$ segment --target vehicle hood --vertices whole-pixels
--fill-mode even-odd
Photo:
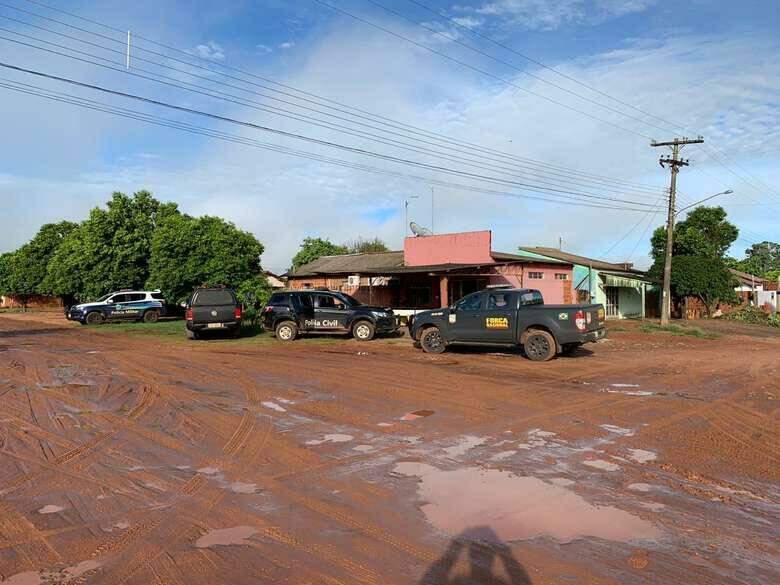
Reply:
[[[368,312],[370,311],[381,312],[389,314],[393,314],[393,310],[391,308],[385,307],[366,305],[361,305],[353,308],[358,311],[364,311]]]
[[[71,306],[71,309],[82,310],[82,311],[89,308],[98,307],[104,306],[104,303],[101,303],[91,302],[89,303],[83,303]]]

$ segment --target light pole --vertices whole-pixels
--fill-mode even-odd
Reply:
[[[675,216],[686,210],[699,205],[704,202],[719,196],[731,194],[735,191],[729,189],[722,192],[709,196],[689,205],[686,206],[676,211]]]
[[[414,195],[407,197],[409,198],[404,200],[404,237],[408,236],[408,229],[409,225],[408,216],[408,212],[409,200],[414,199],[419,199],[420,196]]]

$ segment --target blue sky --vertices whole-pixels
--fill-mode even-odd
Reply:
[[[51,0],[50,5],[133,34],[133,55],[157,61],[161,66],[134,60],[131,75],[0,39],[2,61],[312,137],[424,163],[464,169],[462,157],[481,156],[467,171],[506,179],[505,164],[513,165],[513,179],[524,184],[566,185],[568,189],[656,204],[669,180],[647,138],[667,139],[683,132],[641,112],[646,112],[705,135],[706,146],[685,149],[693,165],[680,174],[680,189],[687,203],[731,187],[736,193],[720,200],[743,233],[731,252],[738,256],[751,242],[779,238],[780,66],[776,61],[780,20],[775,2],[616,0],[492,0],[448,2],[424,0],[420,2],[505,45],[617,99],[613,101],[456,27],[409,0],[375,0],[409,19],[405,20],[367,0],[322,0],[482,71],[475,71],[328,8],[313,0],[224,2],[68,2]],[[521,197],[545,197],[544,193],[419,169],[76,88],[3,70],[0,77],[244,137],[382,170],[377,174],[208,138],[0,89],[0,123],[12,139],[0,142],[0,251],[13,249],[31,237],[42,223],[66,217],[79,220],[116,190],[150,189],[161,199],[177,201],[187,213],[221,215],[255,234],[265,245],[264,264],[283,271],[303,236],[316,235],[339,241],[378,235],[397,249],[403,236],[403,200],[410,197],[409,218],[430,225],[430,184],[435,184],[437,232],[493,228],[495,247],[509,252],[518,245],[554,245],[561,236],[569,251],[646,265],[650,231],[662,222],[662,213],[645,206],[636,211],[580,207]],[[27,13],[0,7],[0,36],[75,55],[42,41],[73,47],[97,57],[122,63],[122,33],[64,15],[24,0],[7,0]],[[467,150],[455,161],[277,115],[266,107],[282,107],[321,119],[323,97],[370,116],[375,128],[390,120],[490,149],[501,158]],[[142,69],[240,98],[229,102],[138,77]],[[234,77],[193,69],[169,58],[190,59],[140,39],[152,39],[206,60],[201,65]],[[453,37],[503,60],[503,64],[458,46]],[[551,166],[509,164],[506,156],[532,159]],[[584,180],[581,172],[617,181],[610,184]],[[404,134],[404,141],[421,146],[419,134]],[[326,119],[365,131],[351,120]],[[489,195],[488,190],[511,191],[515,196]],[[78,31],[40,16],[83,28]],[[115,48],[115,53],[78,40]],[[165,53],[158,57],[135,46]],[[419,24],[451,37],[436,36]]]

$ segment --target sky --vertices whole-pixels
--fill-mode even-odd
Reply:
[[[558,246],[577,254],[647,266],[650,233],[665,221],[663,199],[670,175],[657,162],[669,150],[650,147],[650,141],[702,135],[706,143],[682,150],[690,162],[679,174],[680,208],[730,188],[734,193],[716,198],[742,232],[730,253],[739,258],[752,243],[780,239],[780,62],[780,15],[774,0],[662,2],[655,0],[325,0],[89,2],[5,0],[0,8],[0,62],[202,112],[192,113],[0,67],[0,252],[14,249],[31,238],[42,224],[63,219],[80,220],[117,190],[128,194],[145,188],[191,215],[218,215],[253,233],[264,245],[263,267],[279,272],[286,270],[303,237],[324,237],[336,242],[379,236],[393,249],[402,248],[406,217],[439,233],[491,229],[495,250],[511,252],[521,245]],[[93,110],[10,90],[21,83],[89,102]],[[144,120],[115,116],[93,108],[118,108]],[[125,68],[127,30],[131,36],[130,69]]]

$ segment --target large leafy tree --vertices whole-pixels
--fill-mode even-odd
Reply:
[[[736,295],[734,289],[736,285],[735,279],[721,259],[701,256],[682,255],[674,258],[672,265],[671,283],[674,295],[685,297],[691,296],[699,298],[706,307],[708,314],[712,313],[720,302],[736,302]]]
[[[771,272],[780,270],[780,244],[773,242],[765,241],[752,245],[749,249],[745,250],[745,258],[737,263],[736,268],[748,273],[768,278],[767,274]]]
[[[722,207],[702,207],[692,210],[684,220],[676,224],[674,231],[672,252],[673,256],[683,255],[713,258],[723,258],[724,254],[738,237],[739,231],[737,227],[726,219],[727,214]],[[651,255],[654,261],[652,271],[659,274],[663,266],[666,247],[666,227],[659,227],[654,232],[651,239]]]
[[[207,216],[197,218],[173,213],[162,221],[155,231],[151,243],[151,259],[147,286],[160,288],[168,300],[176,302],[186,299],[194,287],[204,284],[222,284],[238,288],[247,280],[256,279],[261,271],[259,259],[264,247],[252,234],[238,229],[231,223],[219,218]],[[261,288],[259,284],[254,289],[256,293]]]
[[[292,258],[292,271],[296,270],[301,266],[324,256],[348,254],[347,248],[333,243],[327,239],[306,237],[303,241],[297,254]]]
[[[71,295],[82,300],[96,297],[109,291],[124,287],[141,288],[149,277],[149,254],[154,231],[167,217],[180,215],[175,204],[158,202],[148,191],[139,191],[130,196],[115,191],[105,208],[94,208],[90,213],[89,218],[68,234],[51,259],[43,287],[47,292],[60,295]]]
[[[351,254],[364,253],[371,253],[386,252],[390,251],[386,244],[382,240],[377,237],[370,239],[365,239],[358,237],[357,239],[346,243],[343,247],[347,249],[347,252]]]

